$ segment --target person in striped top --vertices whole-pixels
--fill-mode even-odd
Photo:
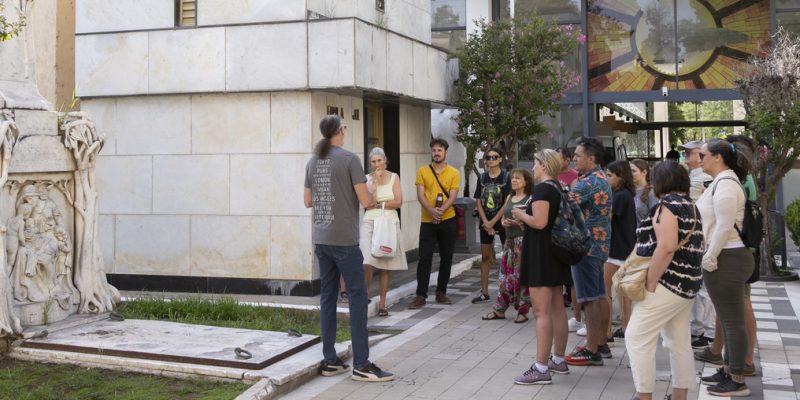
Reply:
[[[690,386],[694,385],[694,365],[689,326],[689,318],[693,299],[700,289],[702,282],[703,232],[700,214],[688,195],[690,184],[688,172],[676,162],[669,160],[656,164],[652,171],[652,182],[655,195],[661,199],[637,229],[636,255],[651,258],[646,281],[646,294],[644,299],[635,303],[631,317],[625,332],[626,344],[636,391],[634,399],[652,399],[655,382],[655,357],[659,334],[663,337],[664,348],[668,348],[672,375],[672,400],[685,400]]]

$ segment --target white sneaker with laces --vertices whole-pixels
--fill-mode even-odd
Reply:
[[[582,322],[578,321],[573,317],[569,319],[568,324],[568,331],[571,332],[575,332],[582,328],[584,326]]]
[[[587,331],[585,326],[584,326],[577,330],[576,334],[579,336],[587,336]]]

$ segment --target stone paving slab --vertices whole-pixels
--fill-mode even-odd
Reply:
[[[502,321],[483,321],[479,318],[490,309],[492,303],[471,304],[472,295],[467,295],[451,306],[406,310],[410,297],[390,308],[390,318],[370,318],[370,325],[408,330],[373,349],[371,359],[383,368],[396,374],[397,380],[388,383],[367,384],[350,381],[348,377],[328,378],[318,377],[283,398],[290,399],[488,399],[573,399],[577,400],[606,399],[628,399],[635,392],[624,343],[616,343],[612,350],[613,357],[601,367],[572,367],[569,375],[556,375],[551,386],[522,386],[513,384],[513,378],[528,368],[534,357],[536,342],[534,321],[514,325],[512,318]],[[748,385],[753,393],[749,399],[797,399],[800,380],[800,323],[796,314],[800,307],[800,282],[780,283],[759,283],[753,285],[753,303],[762,305],[757,307],[758,344],[754,358],[758,368],[757,376],[748,378]],[[657,354],[657,376],[654,399],[664,398],[670,391],[670,373],[667,355],[660,343]],[[475,268],[450,281],[461,292],[478,293],[479,271]],[[689,392],[689,399],[713,399],[699,381],[700,373],[713,373],[715,366],[695,361],[698,378]],[[570,332],[568,351],[584,340]],[[492,279],[491,294],[495,295],[496,282]]]

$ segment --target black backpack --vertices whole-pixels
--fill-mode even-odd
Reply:
[[[724,177],[719,180],[729,179],[727,180],[733,180],[741,186],[745,195],[745,206],[743,222],[741,229],[734,224],[736,230],[745,246],[749,248],[759,249],[764,234],[763,229],[763,214],[759,205],[754,201],[748,200],[748,193],[741,185],[739,180],[729,177]],[[712,191],[712,197],[715,194],[717,183]]]

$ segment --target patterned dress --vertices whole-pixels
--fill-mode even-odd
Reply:
[[[503,313],[511,306],[517,310],[519,315],[526,315],[531,306],[531,301],[528,287],[521,288],[519,277],[523,244],[523,231],[521,227],[512,227],[506,229],[506,240],[504,244],[504,252],[502,256],[498,282],[499,286],[499,293],[493,308],[497,311]],[[511,211],[514,206],[521,205],[526,205],[530,199],[530,195],[527,195],[519,201],[515,202],[509,198],[506,208],[503,210],[505,219],[512,219]]]

